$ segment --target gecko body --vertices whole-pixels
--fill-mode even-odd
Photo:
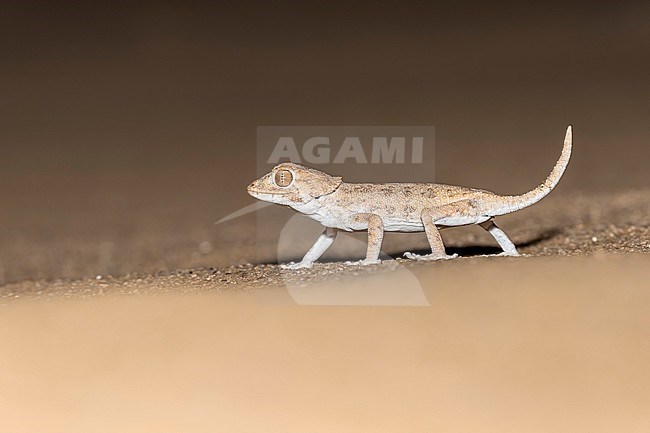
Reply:
[[[568,164],[572,148],[572,131],[570,125],[567,130],[561,155],[549,176],[536,188],[522,195],[501,195],[480,189],[433,183],[347,183],[338,177],[290,162],[278,164],[268,173],[248,186],[248,193],[258,199],[290,207],[304,215],[321,223],[326,229],[300,263],[290,263],[287,268],[309,268],[330,247],[339,231],[368,231],[368,247],[365,260],[356,263],[364,265],[378,263],[384,232],[425,232],[432,250],[431,254],[425,255],[405,253],[405,257],[416,260],[436,260],[453,258],[458,255],[447,255],[439,232],[440,228],[477,224],[489,232],[495,239],[503,251],[502,255],[518,256],[517,249],[507,236],[493,221],[494,217],[514,212],[536,203],[548,194],[558,183]]]

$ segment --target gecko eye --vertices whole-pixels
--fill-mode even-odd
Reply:
[[[291,184],[293,180],[293,176],[291,172],[288,170],[278,170],[275,175],[274,180],[277,185],[281,187],[287,187]]]

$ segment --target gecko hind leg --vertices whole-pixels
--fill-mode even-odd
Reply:
[[[427,260],[435,260],[452,259],[458,257],[458,254],[446,255],[445,247],[438,229],[434,223],[444,218],[452,216],[456,216],[460,217],[470,215],[474,207],[471,201],[466,200],[456,202],[433,209],[429,208],[422,210],[421,217],[432,252],[428,255],[419,255],[408,252],[403,255],[409,259],[424,261]]]
[[[498,255],[512,256],[518,256],[520,255],[516,248],[516,247],[503,230],[501,230],[491,219],[487,221],[479,224],[480,226],[493,236],[503,251],[504,252]]]
[[[344,262],[348,265],[368,265],[381,263],[379,257],[384,235],[384,228],[382,219],[379,215],[363,213],[352,216],[354,221],[360,223],[367,223],[368,238],[366,258],[364,260],[355,262]]]

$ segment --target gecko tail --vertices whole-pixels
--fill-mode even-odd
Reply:
[[[564,173],[569,162],[572,150],[572,126],[569,125],[566,132],[562,152],[554,167],[548,177],[536,188],[522,195],[510,196],[502,196],[504,204],[494,216],[506,214],[531,206],[539,201],[551,192],[558,183]]]

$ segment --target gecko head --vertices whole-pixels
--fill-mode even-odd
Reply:
[[[341,177],[333,177],[324,172],[289,162],[277,165],[268,173],[250,184],[247,189],[250,195],[261,200],[288,206],[304,204],[317,198],[334,192],[342,182]]]

